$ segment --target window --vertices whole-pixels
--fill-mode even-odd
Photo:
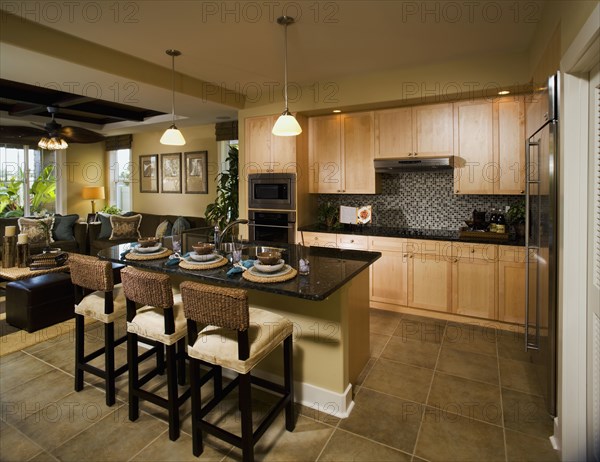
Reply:
[[[124,211],[128,211],[132,209],[132,192],[131,177],[133,169],[131,162],[131,148],[109,151],[110,167],[110,204],[115,205],[120,209]]]
[[[56,160],[54,151],[45,151],[30,148],[26,146],[0,145],[0,217],[52,214],[56,213]]]

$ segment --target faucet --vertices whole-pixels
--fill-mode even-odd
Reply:
[[[226,226],[223,230],[219,232],[219,227],[215,225],[214,241],[215,239],[215,248],[218,249],[224,238],[228,230],[234,226],[240,224],[247,224],[249,220],[245,219],[237,219]]]

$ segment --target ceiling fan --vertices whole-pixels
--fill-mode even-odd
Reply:
[[[0,126],[0,140],[4,142],[24,144],[36,144],[45,149],[66,149],[69,143],[93,143],[105,140],[104,136],[96,132],[81,127],[69,126],[63,126],[55,121],[55,115],[59,110],[58,108],[49,106],[47,110],[51,115],[52,120],[44,125],[34,124],[37,128],[26,126],[12,126],[8,125]]]

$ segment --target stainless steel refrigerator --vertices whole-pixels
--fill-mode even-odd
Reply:
[[[558,102],[559,74],[550,77],[546,87],[540,89],[534,93],[527,112],[529,132],[526,142],[526,244],[527,249],[526,278],[525,347],[531,354],[532,361],[537,367],[540,390],[544,396],[549,414],[556,417],[557,325],[557,239],[558,175]]]

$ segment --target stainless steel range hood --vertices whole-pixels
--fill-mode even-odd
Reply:
[[[376,173],[387,173],[391,174],[414,171],[421,171],[444,170],[452,169],[454,165],[454,156],[449,157],[431,158],[416,158],[412,157],[389,159],[375,159],[374,162]]]

